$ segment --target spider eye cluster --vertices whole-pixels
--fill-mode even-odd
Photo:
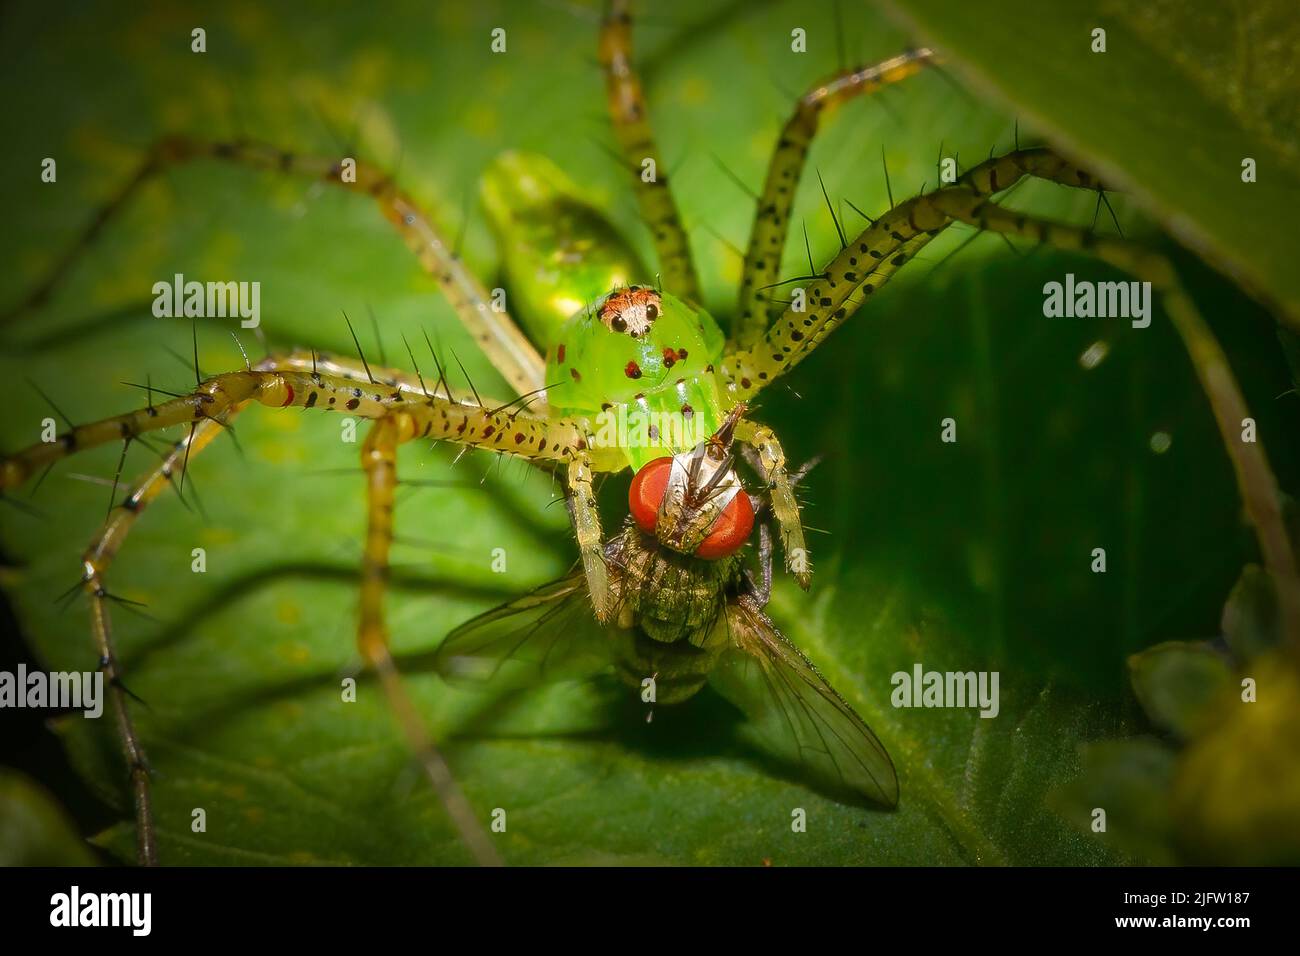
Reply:
[[[734,495],[712,524],[692,553],[696,557],[708,560],[716,560],[733,554],[746,543],[753,529],[754,513],[748,494],[741,491]],[[673,457],[661,457],[648,462],[634,476],[629,492],[629,509],[636,524],[647,534],[656,534],[674,462]]]

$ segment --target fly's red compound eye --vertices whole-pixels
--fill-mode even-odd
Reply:
[[[645,533],[653,533],[656,527],[658,512],[670,477],[673,461],[672,457],[662,457],[651,461],[642,467],[634,477],[629,490],[629,509],[636,523]]]
[[[732,554],[745,544],[752,531],[754,516],[753,509],[748,495],[742,490],[730,502],[716,521],[708,534],[695,551],[695,556],[707,560],[715,560]]]

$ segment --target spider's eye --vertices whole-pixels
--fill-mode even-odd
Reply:
[[[649,320],[653,320],[657,318],[659,314],[659,308],[653,303],[648,303],[645,308],[646,315]]]
[[[753,528],[754,512],[748,495],[742,491],[733,498],[713,525],[708,534],[695,551],[695,556],[708,560],[715,560],[729,555],[740,549],[747,541]]]
[[[642,467],[634,477],[629,492],[629,506],[632,516],[640,528],[647,533],[654,533],[659,509],[671,474],[673,460],[669,457],[662,457],[653,460]]]

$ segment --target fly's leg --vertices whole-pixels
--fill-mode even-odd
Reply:
[[[800,98],[795,110],[782,129],[768,167],[762,193],[759,199],[745,257],[741,285],[738,322],[732,331],[730,348],[749,348],[760,342],[769,324],[770,289],[776,283],[789,230],[790,215],[809,149],[825,113],[854,96],[868,95],[918,73],[935,54],[924,48],[903,53],[873,65],[844,70],[818,83]]]
[[[626,0],[612,0],[600,32],[599,57],[605,74],[609,113],[623,158],[636,183],[636,194],[643,218],[649,226],[659,258],[664,286],[679,298],[700,302],[700,289],[690,252],[688,238],[670,190],[663,162],[650,128],[642,86],[632,62],[631,18]]]
[[[521,395],[543,388],[543,359],[506,311],[494,309],[483,286],[445,241],[429,217],[408,194],[399,189],[391,177],[371,165],[357,162],[354,177],[345,178],[343,160],[302,156],[254,141],[213,141],[176,135],[161,140],[151,149],[132,178],[113,196],[30,296],[16,308],[0,314],[0,326],[44,301],[105,227],[124,208],[145,183],[173,167],[198,159],[211,159],[246,167],[294,175],[337,186],[368,197],[377,203],[385,218],[396,228],[425,269],[436,281],[466,328],[509,385]]]
[[[806,590],[810,584],[812,571],[793,483],[787,471],[785,454],[779,441],[769,427],[757,424],[748,419],[742,419],[736,426],[735,438],[753,448],[757,453],[763,477],[767,484],[771,510],[777,522],[786,569],[793,574],[800,587]]]
[[[593,469],[591,459],[584,451],[571,459],[567,472],[567,505],[575,532],[594,611],[598,620],[607,621],[611,610],[611,595],[608,572],[604,558],[604,543],[596,497],[593,487]]]
[[[760,579],[756,584],[750,575],[751,595],[761,608],[766,606],[770,600],[773,576],[773,549],[772,536],[769,523],[765,521],[759,525],[759,536],[758,555]]]
[[[375,671],[406,739],[461,837],[480,865],[500,865],[502,860],[462,792],[404,686],[390,652],[384,612],[384,603],[393,533],[397,446],[419,436],[420,426],[410,414],[398,413],[381,418],[373,424],[362,451],[362,462],[367,484],[368,526],[362,566],[358,648],[364,663]]]

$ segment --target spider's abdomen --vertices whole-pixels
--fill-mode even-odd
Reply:
[[[549,348],[570,316],[618,285],[624,285],[646,272],[638,257],[613,224],[585,199],[582,191],[555,164],[540,154],[510,151],[499,155],[482,175],[481,197],[500,252],[510,298],[509,311],[518,319],[541,352]]]
[[[709,314],[650,286],[634,286],[615,290],[569,319],[547,353],[548,400],[556,414],[582,416],[590,420],[592,447],[617,449],[636,470],[657,457],[675,454],[695,446],[716,431],[725,416],[714,375],[725,342],[721,331]]]

